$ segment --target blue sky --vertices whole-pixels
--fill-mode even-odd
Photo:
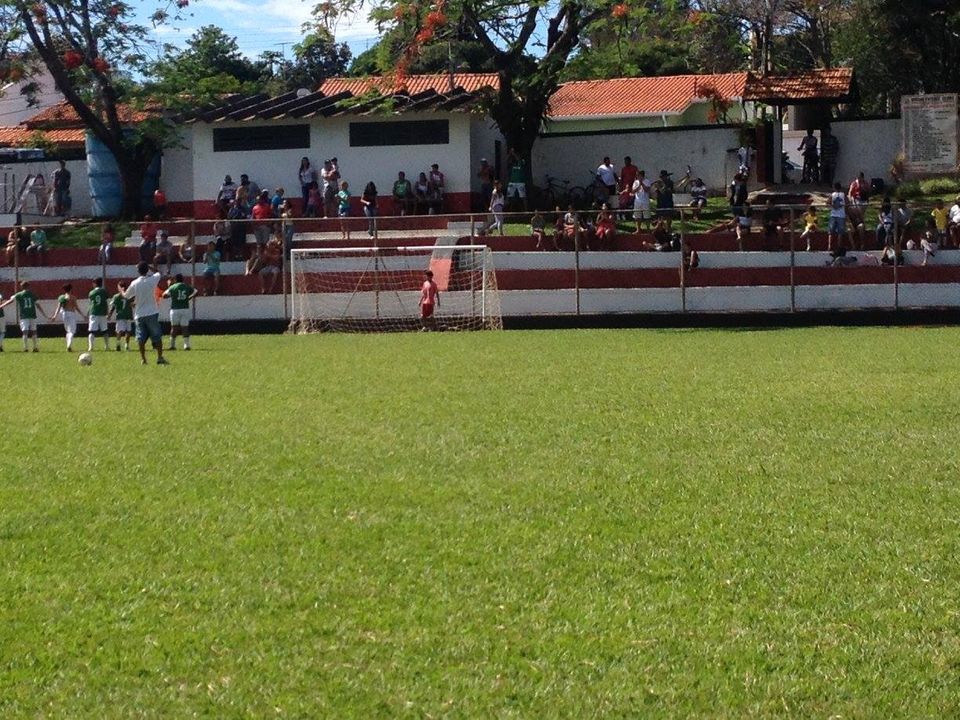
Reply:
[[[292,55],[291,46],[301,39],[300,24],[310,19],[310,9],[316,3],[297,0],[196,0],[186,9],[186,16],[182,22],[158,28],[157,36],[160,41],[181,46],[202,25],[215,25],[236,38],[241,50],[250,57],[255,57],[266,50],[283,51],[288,58]],[[377,41],[378,35],[375,27],[367,21],[364,16],[341,20],[336,29],[337,41],[347,42],[355,57]],[[157,6],[148,0],[140,4],[146,16]],[[149,21],[141,20],[148,26]]]

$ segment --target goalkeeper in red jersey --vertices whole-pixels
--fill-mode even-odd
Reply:
[[[428,270],[424,273],[424,281],[421,290],[421,295],[419,303],[421,320],[421,331],[427,331],[431,329],[436,329],[436,319],[433,317],[435,308],[440,305],[440,300],[438,286],[434,281],[432,271]]]

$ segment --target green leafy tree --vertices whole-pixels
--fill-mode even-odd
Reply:
[[[186,94],[196,100],[227,93],[257,91],[264,80],[267,69],[263,63],[255,63],[242,54],[235,38],[228,35],[216,26],[204,26],[188,39],[183,50],[167,46],[166,57],[149,65],[145,90],[149,93],[160,95],[166,94],[171,95]]]
[[[65,99],[92,134],[103,143],[116,159],[124,191],[123,213],[133,215],[139,211],[140,193],[147,167],[162,147],[174,141],[176,131],[158,115],[132,124],[128,115],[130,105],[144,103],[129,72],[142,67],[146,49],[153,47],[148,28],[134,21],[133,6],[121,0],[4,0],[0,8],[0,68],[28,77],[32,69],[29,62],[14,62],[11,58],[29,58],[47,69]],[[178,0],[157,5],[150,20],[156,25],[177,21],[188,4],[188,0]]]
[[[293,47],[294,61],[285,61],[280,66],[279,74],[286,89],[303,88],[315,89],[324,79],[345,74],[352,58],[352,54],[346,43],[337,43],[331,32],[322,25],[308,25],[304,27],[306,33],[301,41]]]

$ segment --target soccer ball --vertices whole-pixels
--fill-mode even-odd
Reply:
[[[92,365],[93,359],[92,353],[87,352],[81,353],[78,358],[79,365],[87,366]]]

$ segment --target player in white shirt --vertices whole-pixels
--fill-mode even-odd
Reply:
[[[159,319],[159,308],[157,298],[157,289],[162,275],[155,271],[151,272],[151,268],[147,262],[141,261],[137,266],[139,277],[132,281],[123,294],[126,299],[134,301],[134,316],[136,328],[136,335],[142,364],[147,364],[145,349],[148,337],[157,353],[157,364],[164,365],[169,363],[163,356],[163,337]]]

